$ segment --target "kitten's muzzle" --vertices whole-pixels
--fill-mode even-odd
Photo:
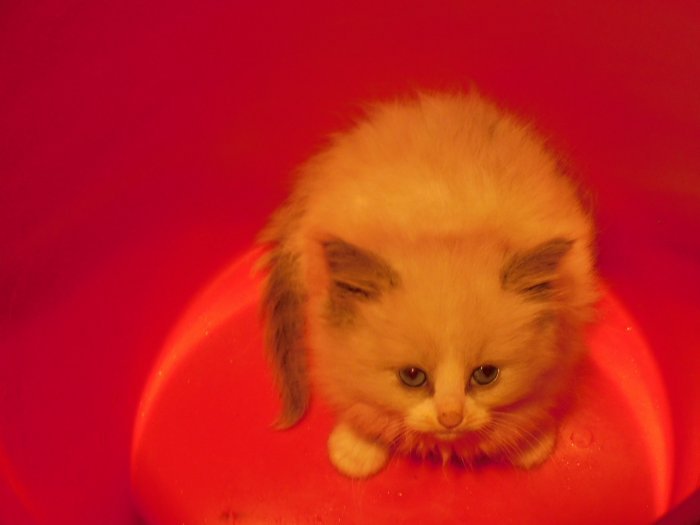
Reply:
[[[438,420],[440,424],[444,427],[448,429],[452,429],[458,426],[462,423],[463,419],[463,415],[461,411],[456,411],[443,411],[438,414]]]
[[[445,431],[441,431],[431,434],[436,438],[441,441],[448,442],[455,441],[461,438],[464,434],[463,432],[446,430]]]

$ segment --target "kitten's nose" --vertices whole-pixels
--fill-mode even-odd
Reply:
[[[459,411],[451,410],[453,411],[443,411],[438,414],[438,420],[440,424],[449,429],[456,427],[463,421],[463,414]]]

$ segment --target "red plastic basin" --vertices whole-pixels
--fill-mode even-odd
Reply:
[[[232,264],[193,304],[168,341],[143,395],[136,426],[133,455],[134,486],[141,511],[149,523],[330,523],[339,520],[354,523],[540,523],[649,523],[669,509],[673,457],[670,413],[663,382],[647,343],[621,304],[609,292],[599,305],[600,319],[589,335],[590,359],[583,365],[573,405],[562,423],[556,453],[542,468],[527,472],[499,465],[465,468],[395,457],[386,470],[365,482],[348,479],[336,473],[327,458],[326,441],[332,420],[319,402],[298,426],[281,433],[270,428],[278,407],[263,356],[258,301],[259,283],[252,270],[256,255],[253,251]]]
[[[646,523],[680,504],[700,487],[700,152],[700,13],[695,2],[632,1],[588,3],[539,0],[528,2],[356,2],[346,5],[323,2],[90,2],[42,1],[1,3],[0,14],[0,524],[99,524],[243,523],[270,518],[353,522],[370,515],[399,522],[424,516],[441,523],[468,517],[494,522],[521,519],[574,523],[605,516],[609,523]],[[347,124],[360,102],[420,88],[467,86],[472,80],[489,96],[532,118],[568,153],[595,195],[600,235],[600,270],[610,290],[602,306],[605,321],[591,332],[592,356],[585,368],[579,402],[563,422],[557,454],[542,470],[526,473],[490,466],[474,472],[396,459],[384,473],[366,482],[351,482],[333,472],[324,454],[330,420],[318,403],[302,425],[282,434],[269,431],[276,401],[260,358],[255,282],[246,272],[253,237],[287,192],[289,173],[318,147],[325,134]],[[691,524],[700,511],[691,504],[672,520]]]

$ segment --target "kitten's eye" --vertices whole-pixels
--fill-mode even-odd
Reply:
[[[427,375],[424,371],[419,368],[413,367],[407,367],[399,371],[399,376],[402,382],[406,385],[410,387],[419,387],[425,384],[427,380]]]
[[[482,365],[474,370],[472,374],[472,380],[479,385],[486,385],[491,383],[496,380],[499,375],[500,369],[492,365]]]

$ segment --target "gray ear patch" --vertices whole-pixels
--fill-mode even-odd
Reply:
[[[526,295],[529,299],[542,300],[550,298],[553,292],[553,283],[557,276],[559,266],[562,259],[570,250],[574,241],[557,238],[543,243],[528,251],[514,255],[505,265],[501,273],[501,284],[503,289]]]
[[[334,239],[321,243],[330,279],[329,287],[329,301],[327,311],[328,319],[334,324],[344,324],[350,322],[354,318],[357,302],[376,300],[386,291],[399,285],[400,281],[398,274],[393,270],[389,264],[376,254],[362,249],[339,239]]]

